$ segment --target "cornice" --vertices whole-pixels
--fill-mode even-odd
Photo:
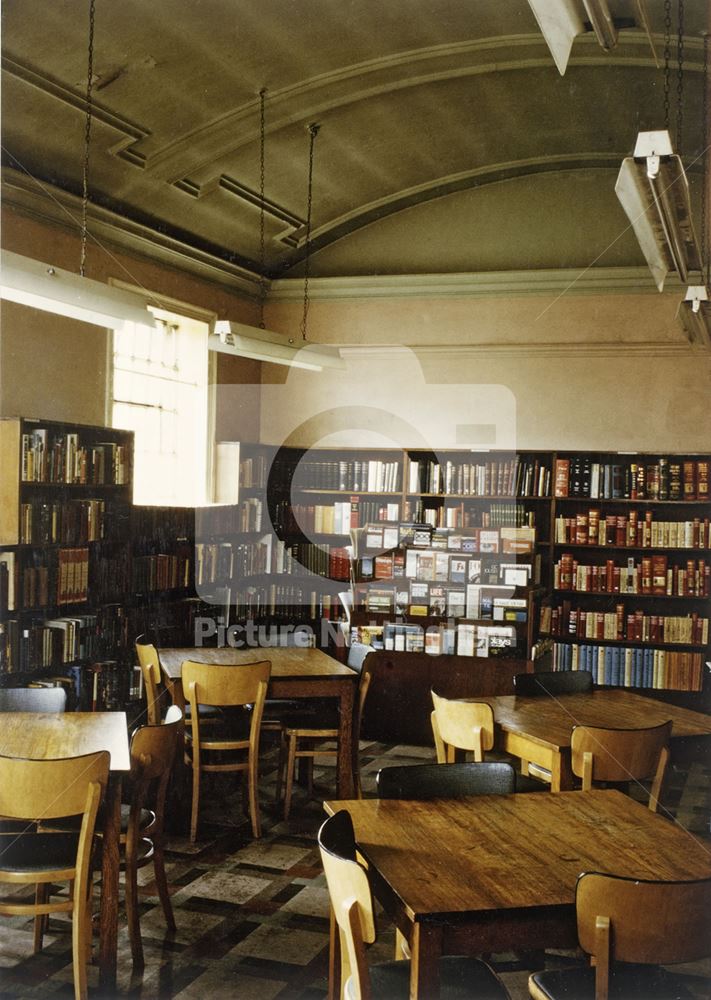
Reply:
[[[254,273],[142,224],[126,218],[101,206],[90,204],[88,211],[88,220],[92,238],[114,249],[125,251],[231,290],[251,299],[259,299],[259,279]],[[12,168],[4,167],[2,171],[2,201],[5,206],[25,216],[77,233],[80,225],[81,211],[81,199],[63,190],[45,183],[41,184]]]
[[[646,341],[626,342],[521,342],[465,344],[411,345],[373,345],[341,346],[339,350],[342,358],[357,360],[372,359],[397,361],[406,356],[414,355],[419,359],[435,359],[439,357],[460,359],[502,356],[517,357],[559,357],[563,355],[577,358],[598,357],[650,357],[689,356],[692,350],[686,342],[656,341]]]

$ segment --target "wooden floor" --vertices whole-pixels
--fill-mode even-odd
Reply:
[[[326,995],[328,924],[328,898],[315,844],[315,832],[323,817],[319,798],[307,802],[304,790],[297,786],[290,822],[281,822],[272,809],[274,756],[267,755],[263,769],[264,837],[252,842],[247,819],[242,815],[240,788],[215,778],[207,795],[200,840],[193,846],[179,831],[171,834],[168,871],[178,931],[172,939],[166,935],[150,867],[143,870],[141,918],[146,964],[143,975],[132,975],[127,935],[122,918],[119,946],[119,988],[120,996],[190,1000],[273,1000],[316,1000]],[[54,919],[43,953],[32,957],[32,929],[26,920],[0,918],[0,1000],[30,997],[72,997],[71,938],[68,923]],[[711,812],[710,768],[697,763],[687,772],[671,772],[664,804],[687,829],[708,837]],[[433,750],[366,744],[362,745],[364,793],[373,794],[374,775],[381,765],[432,760]],[[528,973],[516,965],[513,956],[496,956],[499,968],[513,1000],[526,999]],[[321,799],[334,796],[332,759],[325,757],[317,763],[317,791]],[[694,968],[694,991],[700,998],[711,995],[711,961]],[[392,957],[393,929],[383,926],[372,960]],[[573,956],[549,956],[550,965],[569,964]],[[96,968],[90,973],[90,983],[96,983]],[[89,996],[100,998],[96,987]]]

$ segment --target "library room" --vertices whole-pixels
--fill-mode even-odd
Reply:
[[[0,444],[0,998],[216,1000],[702,1000],[711,996],[711,80],[708,0],[152,0],[5,0],[2,13]]]

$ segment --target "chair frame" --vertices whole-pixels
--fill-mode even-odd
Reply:
[[[27,712],[60,713],[65,712],[67,698],[65,689],[58,687],[17,687],[0,689],[0,712]]]
[[[86,965],[91,944],[91,862],[93,839],[99,806],[108,781],[110,756],[107,750],[76,757],[42,760],[0,757],[0,815],[17,820],[49,821],[82,814],[82,821],[78,836],[75,865],[65,868],[23,871],[3,868],[0,837],[0,882],[37,886],[35,902],[0,901],[0,914],[43,917],[51,913],[62,912],[72,913],[72,946],[75,998],[85,1000],[87,993],[87,972]],[[52,903],[48,897],[50,883],[70,882],[71,890],[69,898]],[[30,832],[31,837],[56,836],[53,832]]]
[[[165,691],[157,648],[154,644],[142,640],[146,639],[146,635],[139,635],[135,642],[135,648],[142,674],[147,705],[146,716],[149,725],[159,725],[161,721],[161,707],[164,700]]]
[[[247,776],[249,810],[253,835],[256,839],[262,835],[257,791],[259,742],[261,722],[271,670],[271,662],[267,660],[227,665],[203,663],[187,660],[182,663],[183,688],[191,706],[190,739],[186,747],[192,768],[193,784],[190,836],[191,842],[195,842],[197,835],[201,773],[245,772]],[[200,720],[199,704],[206,704],[222,707],[252,706],[250,730],[248,739],[213,738],[207,739],[200,733],[204,722]],[[220,763],[208,763],[202,755],[211,751],[247,751],[247,759],[243,761]]]
[[[614,961],[655,966],[697,961],[711,955],[711,878],[686,881],[646,880],[588,871],[577,878],[575,899],[578,937],[581,948],[592,958],[595,969],[595,1000],[608,1000]],[[548,994],[541,991],[531,977],[529,981],[529,994],[535,1000],[546,1000]],[[650,921],[650,914],[656,914],[658,919]]]
[[[438,763],[454,763],[463,758],[462,751],[473,752],[475,762],[483,762],[485,751],[492,749],[494,745],[494,711],[488,703],[474,700],[458,699],[449,699],[431,690],[434,709],[431,715],[431,721]]]
[[[327,748],[316,746],[299,746],[299,739],[315,740],[340,739],[340,729],[299,725],[290,727],[287,723],[285,727],[286,745],[285,751],[286,761],[280,753],[276,790],[276,800],[281,800],[282,775],[285,775],[283,818],[288,819],[291,807],[294,776],[297,759],[305,759],[308,763],[308,793],[310,797],[313,793],[313,761],[316,756],[338,757],[338,748]],[[363,797],[357,746],[366,699],[372,679],[372,671],[367,667],[367,655],[362,662],[353,728],[356,750],[354,754],[354,781],[357,799]]]
[[[594,781],[621,782],[638,781],[653,778],[648,806],[651,811],[656,812],[669,759],[669,743],[673,722],[668,721],[656,726],[632,729],[618,729],[588,726],[575,726],[571,738],[571,762],[573,773],[582,779],[582,790],[591,790]]]
[[[121,836],[124,852],[126,909],[130,943],[134,965],[143,967],[144,961],[139,919],[137,873],[139,869],[153,862],[156,886],[168,929],[175,932],[176,927],[166,877],[164,859],[164,821],[166,794],[182,732],[183,723],[181,710],[175,709],[180,718],[157,725],[146,725],[136,730],[132,736],[130,749],[132,794],[127,829]],[[147,826],[141,827],[141,813],[146,807],[151,786],[156,786],[153,801],[152,819]],[[147,846],[147,851],[141,855],[141,846]]]

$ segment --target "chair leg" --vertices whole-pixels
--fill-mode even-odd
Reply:
[[[42,950],[43,942],[43,937],[47,930],[48,922],[48,914],[37,914],[34,919],[33,953],[36,954]],[[37,905],[41,905],[47,902],[49,891],[48,883],[37,883],[35,893],[35,901]]]
[[[162,906],[167,927],[171,931],[175,931],[176,927],[168,885],[165,871],[162,838],[154,837],[154,857],[153,861],[155,878],[158,893]]]
[[[198,818],[200,786],[200,768],[193,763],[192,803],[190,831],[190,840],[193,844],[196,841]]]
[[[83,899],[81,893],[73,892],[72,927],[72,946],[75,1000],[87,1000],[87,949],[86,944],[88,931],[87,927],[88,919],[88,909],[87,901]]]
[[[288,749],[284,801],[284,820],[288,819],[291,803],[296,755],[296,743],[297,737],[292,735],[288,739]]]
[[[140,930],[138,905],[137,868],[135,857],[129,856],[127,851],[125,869],[125,898],[126,914],[132,958],[134,967],[143,968],[144,960]]]
[[[258,754],[255,752],[249,755],[247,776],[248,784],[249,806],[252,828],[253,837],[257,839],[261,837],[261,828],[258,795],[258,784],[259,780],[258,767]]]
[[[279,753],[278,760],[277,774],[275,794],[275,803],[278,805],[281,801],[287,757],[287,741],[283,728],[280,733]]]

